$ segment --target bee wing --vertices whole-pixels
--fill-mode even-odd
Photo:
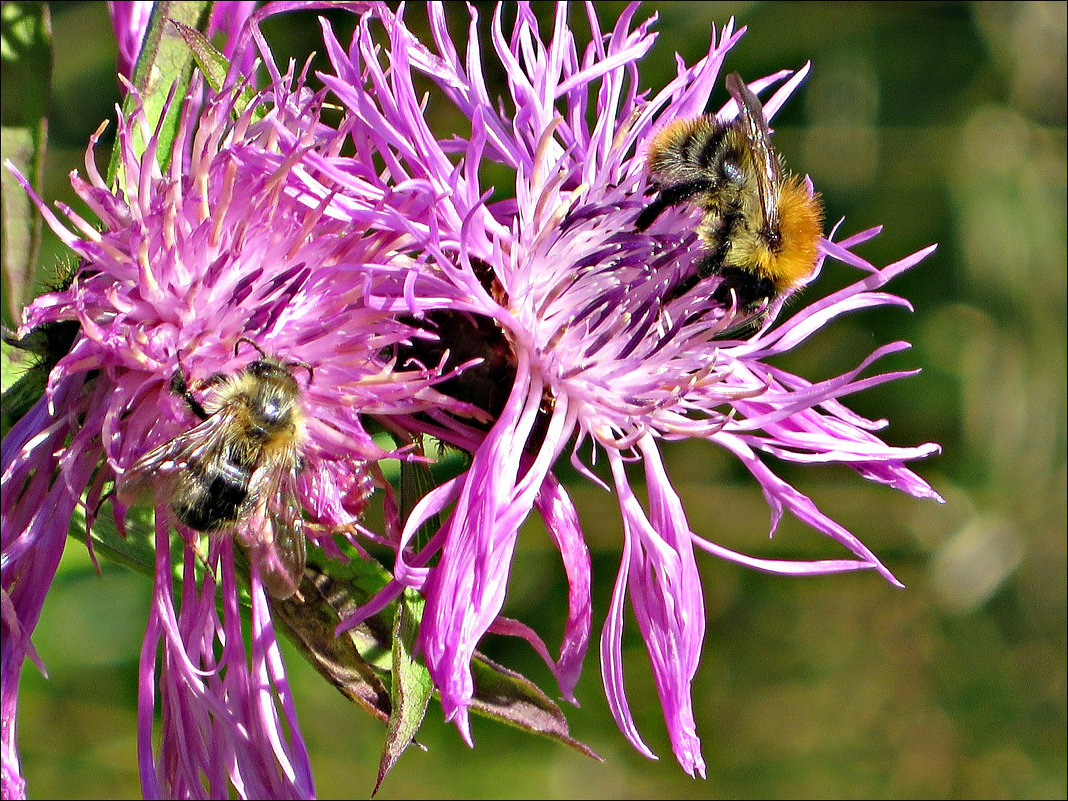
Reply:
[[[766,231],[779,231],[778,206],[775,193],[782,180],[779,158],[771,143],[771,134],[760,101],[736,72],[726,77],[726,87],[739,106],[739,120],[747,138],[752,146],[755,160],[754,169],[757,176],[759,198]]]
[[[287,445],[276,453],[265,455],[250,478],[249,495],[257,500],[254,508],[238,533],[241,540],[248,548],[251,560],[256,563],[265,587],[272,596],[281,599],[288,598],[296,592],[304,572],[306,556],[303,511],[297,492],[297,482],[299,455],[293,445]]]
[[[189,464],[211,458],[212,454],[224,446],[224,432],[232,416],[224,409],[185,432],[170,439],[143,456],[120,477],[116,486],[116,495],[120,503],[131,505],[145,500],[149,491],[159,495],[169,495],[176,481]]]

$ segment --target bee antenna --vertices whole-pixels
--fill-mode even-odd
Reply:
[[[267,356],[266,352],[253,340],[247,337],[240,337],[235,344],[234,351],[234,355],[236,356],[240,345],[243,343],[247,343],[256,349],[262,358],[266,358]]]
[[[306,370],[309,375],[308,385],[310,385],[314,377],[314,370],[311,364],[303,361],[291,361],[286,363],[286,368],[301,368]]]

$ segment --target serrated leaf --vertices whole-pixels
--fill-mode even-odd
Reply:
[[[52,60],[52,41],[48,6],[41,2],[9,2],[0,6],[0,77],[4,90],[0,96],[0,165],[10,161],[36,190],[40,191],[47,134],[47,117],[51,86]],[[18,184],[9,169],[0,169],[0,223],[1,227],[3,295],[7,301],[3,310],[5,324],[13,327],[20,318],[22,308],[33,286],[41,234],[41,219],[28,195]]]
[[[171,23],[190,49],[196,62],[212,89],[218,91],[224,84],[230,65],[225,56],[213,46],[208,38],[201,32],[179,21],[171,19]]]
[[[3,388],[2,402],[0,402],[0,437],[5,437],[12,426],[32,408],[42,396],[47,382],[47,372],[36,369],[36,358],[13,347],[6,338],[0,344],[0,384]]]
[[[376,665],[369,661],[389,654],[391,629],[381,618],[367,622],[337,637],[335,632],[340,618],[337,609],[352,612],[353,587],[362,582],[384,584],[381,570],[356,568],[346,571],[351,579],[343,588],[322,571],[319,562],[312,553],[299,594],[285,600],[269,599],[273,618],[280,631],[291,640],[309,663],[344,695],[380,721],[388,722],[391,710],[390,692],[382,678],[388,671],[388,665]],[[101,514],[93,523],[90,540],[96,553],[150,576],[155,572],[154,527],[152,510],[135,507],[128,510],[125,522],[126,537],[118,533],[111,514]],[[172,537],[172,563],[176,588],[181,585],[183,564],[181,537]],[[85,540],[85,516],[79,513],[72,522],[70,536]],[[248,564],[239,550],[234,566],[248,578]]]
[[[308,568],[297,595],[285,600],[270,599],[273,619],[281,632],[291,640],[309,663],[344,695],[380,721],[388,722],[392,707],[389,690],[381,677],[388,671],[371,663],[363,657],[389,654],[390,628],[380,619],[363,624],[337,637],[335,633],[339,618],[337,609],[352,612],[351,600],[355,581],[347,584],[344,591],[324,572],[314,556],[310,556]],[[127,511],[125,538],[118,532],[111,514],[102,514],[95,519],[89,536],[94,552],[149,576],[155,573],[154,525],[152,510],[135,507]],[[182,580],[181,538],[174,536],[172,561],[176,588]],[[358,566],[348,573],[372,584],[383,581],[381,570],[366,570]],[[85,516],[80,506],[69,531],[71,536],[85,541]],[[238,570],[247,574],[247,560],[235,559]]]
[[[406,461],[400,463],[400,515],[402,520],[406,520],[411,511],[420,500],[434,488],[434,481],[428,464],[423,461]],[[439,515],[433,515],[425,521],[416,535],[416,543],[425,543],[436,532],[440,525]],[[421,458],[424,454],[422,442],[414,443],[414,450]]]
[[[155,573],[155,554],[153,516],[150,510],[144,509],[129,510],[125,522],[126,532],[125,536],[117,530],[109,505],[102,505],[100,512],[96,514],[90,523],[91,527],[87,534],[87,522],[84,506],[80,504],[76,509],[68,529],[69,536],[83,543],[87,543],[95,559],[101,556],[151,578]],[[176,573],[175,581],[180,581],[180,573]],[[183,564],[179,558],[176,564]]]

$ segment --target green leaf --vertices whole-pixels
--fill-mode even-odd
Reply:
[[[52,40],[48,6],[42,2],[8,2],[0,6],[0,80],[4,89],[0,96],[0,163],[11,162],[39,193],[41,185],[47,134],[47,115],[50,98],[52,65]],[[3,294],[7,301],[3,309],[3,324],[13,327],[20,318],[22,308],[33,288],[42,224],[33,203],[7,168],[0,170],[0,215]]]
[[[149,577],[153,577],[155,573],[155,542],[153,516],[151,510],[138,508],[129,510],[125,521],[126,535],[121,534],[116,527],[110,504],[102,504],[99,512],[91,522],[91,527],[86,538],[87,522],[84,507],[80,504],[76,509],[68,533],[72,538],[89,543],[92,552]],[[180,571],[183,561],[180,557],[181,543],[175,543],[179,558],[172,560],[172,564],[178,565],[175,576],[175,581],[180,581]]]
[[[352,584],[335,581],[323,571],[325,567],[310,555],[305,577],[297,594],[285,600],[270,599],[273,619],[282,632],[292,641],[310,664],[340,692],[371,715],[384,722],[389,720],[392,706],[389,692],[381,676],[385,672],[374,664],[377,657],[388,652],[388,628],[370,621],[336,636],[335,631],[342,614],[355,608],[351,603]]]
[[[328,566],[344,576],[337,582],[324,572],[327,561],[319,549],[311,548],[306,571],[299,594],[285,600],[269,599],[273,619],[280,632],[291,640],[309,663],[347,698],[382,722],[389,721],[392,706],[389,690],[382,678],[389,670],[390,627],[383,614],[339,636],[334,635],[340,618],[354,611],[357,605],[370,597],[388,581],[388,575],[376,564],[358,558],[349,566],[332,559]],[[93,524],[89,537],[94,552],[149,576],[155,573],[154,525],[152,510],[135,507],[127,512],[125,537],[117,532],[109,505]],[[182,539],[175,534],[171,539],[171,563],[176,590],[180,591],[184,561]],[[85,541],[85,517],[80,512],[71,523],[70,536]],[[235,567],[248,579],[248,563],[239,549]]]
[[[403,460],[400,464],[400,473],[399,514],[402,521],[406,520],[417,503],[435,487],[435,482],[428,463],[420,459],[424,456],[424,442],[420,440],[412,443],[413,447],[412,451],[420,460]],[[417,545],[425,544],[440,526],[440,516],[432,515],[422,524],[414,539]]]
[[[177,21],[172,21],[175,28],[185,41],[193,54],[198,66],[213,90],[218,91],[223,87],[230,67],[229,61],[211,43],[202,33]],[[234,108],[235,117],[243,113],[246,108],[254,102],[256,93],[252,86],[245,86],[241,91]],[[267,112],[262,106],[256,106],[252,113],[253,120],[257,121],[264,118]]]
[[[407,590],[393,613],[389,607],[335,639],[335,625],[373,597],[390,579],[389,573],[376,562],[355,556],[348,562],[320,558],[318,549],[310,549],[308,566],[299,597],[271,602],[277,619],[315,668],[346,696],[389,724],[376,790],[401,753],[410,744],[426,710],[422,696],[430,679],[424,667],[412,658],[424,604],[415,591]],[[470,708],[471,712],[562,743],[584,755],[601,760],[593,750],[570,736],[567,721],[559,707],[530,680],[497,664],[476,652],[472,665],[475,689]],[[385,687],[386,672],[394,672],[392,695]],[[381,681],[372,678],[365,666],[370,666]],[[393,614],[394,626],[387,623],[389,614]]]
[[[230,65],[225,56],[213,46],[208,38],[201,32],[177,20],[171,20],[172,25],[188,46],[198,66],[213,90],[219,91],[224,84]]]
[[[191,81],[194,64],[192,51],[177,31],[171,20],[199,30],[206,30],[213,4],[209,2],[193,1],[164,0],[155,3],[141,51],[134,70],[133,82],[149,125],[155,129],[160,120],[157,139],[157,161],[163,167],[169,166],[172,147],[180,121],[182,103]],[[138,156],[143,154],[147,146],[138,127],[132,129],[134,153]],[[116,144],[108,174],[109,181],[114,181],[119,165],[120,144]],[[122,111],[127,117],[136,111],[139,100],[132,94],[128,94]],[[174,101],[167,107],[167,99],[174,89]]]
[[[408,746],[414,742],[415,735],[424,718],[427,707],[434,690],[434,684],[426,668],[414,658],[420,622],[425,602],[418,592],[409,588],[404,593],[398,606],[394,629],[392,701],[393,705],[376,783],[371,795],[376,794],[385,777]]]
[[[497,720],[527,732],[553,739],[584,755],[600,761],[604,760],[589,747],[571,737],[566,719],[559,707],[532,682],[521,675],[493,662],[477,652],[476,657],[472,662],[472,671],[475,688],[470,708],[472,712]]]

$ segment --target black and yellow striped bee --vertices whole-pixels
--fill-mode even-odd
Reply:
[[[260,352],[260,357],[235,374],[214,376],[207,381],[208,394],[202,404],[194,395],[181,368],[171,380],[171,390],[183,397],[199,423],[143,456],[118,480],[117,495],[122,503],[132,503],[150,486],[165,501],[179,522],[202,533],[232,532],[257,566],[264,585],[275,598],[284,599],[295,594],[303,574],[306,550],[303,510],[297,494],[297,482],[304,465],[302,450],[304,434],[301,388],[293,372],[300,367],[312,375],[311,366],[301,362],[284,362]]]
[[[771,301],[791,294],[803,285],[815,268],[823,222],[823,207],[818,195],[810,193],[801,179],[786,172],[772,143],[761,103],[736,72],[726,78],[726,87],[739,106],[739,116],[725,124],[712,115],[672,121],[654,136],[647,152],[647,173],[657,194],[636,219],[637,228],[646,230],[666,208],[689,202],[704,210],[696,230],[703,249],[694,280],[683,291],[714,275],[721,278],[711,297],[740,316],[758,315],[768,310]]]

